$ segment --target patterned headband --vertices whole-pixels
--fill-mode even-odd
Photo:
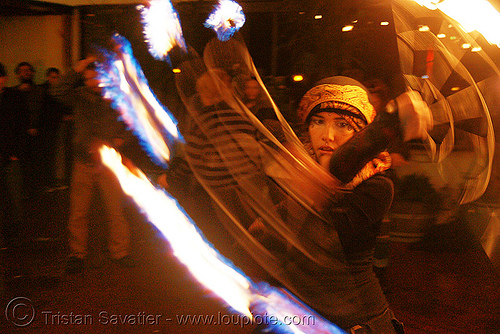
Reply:
[[[372,122],[376,114],[375,110],[369,101],[367,92],[362,87],[350,85],[322,84],[311,88],[303,97],[299,105],[298,117],[301,122],[305,123],[312,110],[319,105],[319,109],[340,109],[348,111],[352,114],[360,118],[368,124]]]

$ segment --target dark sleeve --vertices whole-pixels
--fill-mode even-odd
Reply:
[[[49,91],[50,95],[68,107],[74,107],[77,101],[75,92],[75,88],[81,85],[81,76],[71,68],[65,75],[61,77],[58,83],[52,87]]]
[[[373,122],[354,135],[351,139],[344,144],[335,151],[330,161],[330,172],[337,178],[345,183],[350,182],[366,164],[388,148],[393,146],[402,144],[402,131],[400,127],[399,117],[397,112],[392,113],[380,112]]]
[[[383,175],[376,175],[358,185],[351,193],[344,195],[338,205],[332,206],[329,210],[329,215],[334,226],[339,235],[343,247],[346,254],[350,254],[371,249],[374,245],[376,236],[379,232],[381,220],[389,209],[392,202],[394,191],[392,181],[387,177]]]
[[[27,96],[28,100],[27,102],[28,114],[29,120],[28,129],[38,129],[40,126],[40,120],[42,112],[44,99],[44,93],[43,88],[35,85],[32,89]]]

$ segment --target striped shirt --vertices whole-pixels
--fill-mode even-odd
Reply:
[[[187,144],[185,148],[188,162],[195,173],[209,186],[215,189],[219,188],[236,186],[238,177],[250,177],[260,171],[259,144],[255,138],[256,130],[249,120],[239,113],[228,108],[227,104],[219,104],[205,108],[198,116],[196,121],[192,120],[192,125],[190,131],[184,135]]]

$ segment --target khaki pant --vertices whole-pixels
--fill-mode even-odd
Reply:
[[[119,259],[129,254],[130,242],[130,232],[128,223],[124,217],[123,208],[124,197],[123,192],[115,175],[106,167],[102,165],[85,163],[80,161],[75,161],[73,169],[70,198],[70,216],[68,225],[70,236],[69,240],[71,255],[81,258],[85,257],[87,253],[88,223],[88,217],[90,210],[90,206],[94,189],[98,189],[107,217],[109,235],[108,247],[112,258]]]

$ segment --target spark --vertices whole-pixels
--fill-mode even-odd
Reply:
[[[246,19],[241,6],[233,0],[219,0],[219,3],[215,7],[214,11],[212,12],[204,23],[205,27],[212,29],[216,32],[218,39],[222,41],[228,41],[244,24]]]

